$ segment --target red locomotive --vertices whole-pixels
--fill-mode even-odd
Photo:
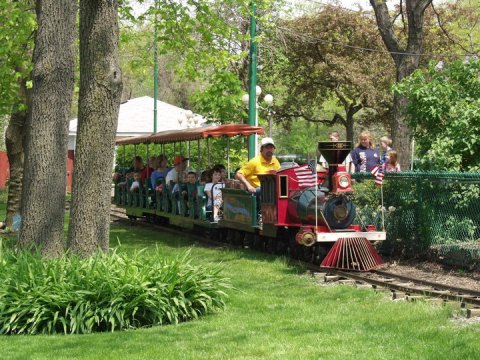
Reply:
[[[261,205],[262,223],[257,234],[265,240],[270,248],[289,249],[294,256],[319,263],[324,267],[339,268],[353,270],[369,270],[383,263],[381,259],[370,243],[385,240],[387,234],[383,231],[376,231],[375,226],[353,224],[356,217],[355,206],[352,200],[353,191],[350,175],[342,164],[351,149],[351,142],[319,142],[318,149],[330,165],[328,169],[318,169],[315,161],[307,165],[290,167],[259,176],[261,183]],[[233,227],[235,220],[229,218],[230,212],[226,211],[224,215],[226,221],[219,221],[222,226]],[[228,209],[231,198],[227,189],[224,193],[224,208]],[[238,209],[238,198],[235,202]]]

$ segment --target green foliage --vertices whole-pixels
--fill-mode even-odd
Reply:
[[[312,123],[302,120],[298,120],[290,124],[288,128],[288,134],[279,134],[278,138],[275,139],[277,147],[277,154],[293,154],[305,157],[314,157],[317,151],[317,141],[322,140],[328,140],[326,126]]]
[[[165,260],[159,250],[154,251],[139,251],[130,256],[114,252],[110,254],[98,253],[86,260],[67,255],[53,260],[43,260],[40,256],[26,252],[16,254],[9,253],[0,260],[0,334],[85,333],[130,329],[160,324],[174,324],[196,318],[224,307],[226,295],[224,291],[230,287],[228,280],[220,276],[220,267],[209,267],[193,266],[188,253],[169,261]]]
[[[364,125],[373,122],[386,122],[390,104],[392,100],[389,89],[394,78],[394,67],[389,58],[380,53],[359,51],[354,47],[363,46],[369,48],[383,48],[382,41],[372,17],[366,16],[363,11],[355,11],[332,5],[328,5],[290,20],[278,21],[277,30],[268,44],[271,48],[266,56],[269,63],[265,68],[271,86],[276,88],[275,116],[277,121],[290,122],[302,117],[309,121],[319,121],[324,124],[342,126],[353,129],[353,123],[359,121]],[[333,101],[336,106],[327,110],[325,104]]]
[[[438,69],[433,62],[426,70],[418,70],[395,87],[397,91],[408,98],[408,120],[414,134],[417,146],[416,150],[420,160],[419,164],[420,168],[429,170],[433,169],[453,171],[480,171],[480,149],[478,145],[480,134],[480,60],[463,61],[459,60],[454,62],[446,64],[442,70]]]
[[[19,80],[26,78],[31,69],[31,52],[33,48],[33,32],[36,26],[35,17],[32,6],[26,1],[0,1],[0,37],[1,41],[0,52],[0,116],[11,114],[12,109],[21,106],[18,100]]]
[[[213,74],[209,84],[205,89],[196,92],[193,97],[193,101],[196,112],[202,114],[217,123],[241,123],[241,119],[245,118],[241,100],[242,90],[242,84],[236,75],[229,71],[219,71]]]

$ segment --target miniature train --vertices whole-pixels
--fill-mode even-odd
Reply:
[[[386,233],[369,224],[354,224],[356,217],[351,178],[342,163],[350,151],[351,142],[318,142],[318,150],[328,162],[328,169],[320,168],[313,162],[301,166],[294,164],[280,170],[258,175],[261,183],[260,203],[257,208],[257,197],[246,191],[239,181],[227,178],[221,186],[222,202],[219,213],[214,216],[213,211],[207,211],[204,184],[183,184],[188,196],[176,198],[171,185],[163,183],[161,192],[144,187],[137,193],[130,193],[127,186],[117,185],[115,191],[116,206],[124,207],[129,218],[144,217],[152,221],[202,232],[218,240],[249,247],[262,248],[274,253],[287,254],[295,258],[319,264],[324,267],[363,271],[372,269],[383,263],[371,243],[385,240]],[[245,125],[220,125],[173,132],[156,133],[150,136],[120,140],[117,144],[162,143],[207,139],[211,137],[258,134],[262,134],[264,129]]]

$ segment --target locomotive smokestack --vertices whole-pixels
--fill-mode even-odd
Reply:
[[[329,165],[328,178],[328,186],[330,191],[332,191],[332,179],[333,175],[337,172],[338,166],[340,164],[344,161],[350,152],[352,148],[352,141],[323,141],[318,143],[318,150],[323,157],[325,158]]]
[[[318,150],[321,154],[325,158],[329,165],[329,166],[341,164],[346,158],[350,152],[352,148],[352,141],[323,141],[318,143]]]

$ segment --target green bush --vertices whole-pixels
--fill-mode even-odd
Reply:
[[[82,259],[69,255],[54,260],[44,260],[38,255],[23,251],[17,254],[9,253],[0,258],[0,334],[77,333],[87,333],[128,329],[161,324],[173,324],[191,319],[221,309],[225,306],[226,289],[230,288],[229,281],[220,276],[220,267],[208,267],[192,266],[188,252],[182,257],[170,261],[164,260],[158,250],[150,254],[139,252],[132,255],[119,254],[115,252],[108,254],[99,253],[87,259]]]

